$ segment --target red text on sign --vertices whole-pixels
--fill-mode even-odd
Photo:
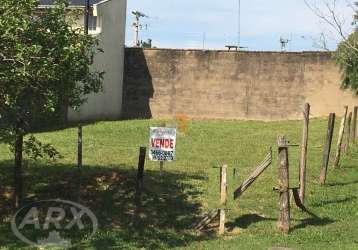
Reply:
[[[151,139],[151,144],[153,148],[172,149],[174,149],[174,140],[172,139]]]

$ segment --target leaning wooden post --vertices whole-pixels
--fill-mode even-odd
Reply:
[[[225,232],[225,219],[226,215],[225,212],[225,208],[227,200],[227,165],[225,165],[220,168],[221,172],[220,173],[220,200],[219,219],[219,229],[218,233],[219,235],[223,235]]]
[[[304,116],[304,122],[302,140],[301,148],[300,165],[299,163],[300,169],[300,176],[299,174],[300,186],[299,194],[301,201],[301,203],[304,204],[306,184],[306,172],[307,154],[308,142],[309,124],[310,108],[310,104],[306,102],[303,114]]]
[[[331,149],[332,140],[333,136],[335,121],[335,113],[331,113],[329,116],[327,132],[326,139],[326,143],[324,149],[323,156],[323,160],[321,169],[320,180],[320,184],[323,185],[325,184],[326,180],[327,172],[329,161]]]
[[[350,144],[350,140],[351,126],[352,116],[352,112],[349,112],[348,119],[347,117],[346,130],[346,141],[344,151],[346,153],[348,153]]]
[[[234,200],[240,197],[257,179],[271,164],[272,162],[272,150],[270,147],[270,151],[265,158],[257,167],[254,172],[250,175],[250,177],[243,182],[240,187],[235,190],[234,193]]]
[[[278,148],[279,174],[278,174],[280,206],[278,222],[277,224],[278,230],[288,235],[290,228],[290,210],[289,187],[289,172],[288,149],[288,144],[284,136],[278,136]]]
[[[352,122],[352,131],[351,133],[352,143],[355,144],[356,140],[357,122],[358,106],[355,106],[354,108]]]
[[[138,162],[138,168],[136,182],[135,204],[136,205],[134,215],[134,223],[136,224],[138,223],[140,218],[141,204],[141,197],[143,189],[144,165],[145,166],[146,147],[140,147],[139,157]]]
[[[345,106],[345,111],[343,116],[341,122],[338,139],[336,152],[334,164],[334,168],[338,168],[340,160],[342,147],[343,138],[345,127],[346,119],[348,110],[348,106]]]

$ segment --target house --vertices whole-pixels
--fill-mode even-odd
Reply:
[[[79,111],[74,111],[70,109],[67,116],[69,122],[105,120],[112,120],[121,118],[122,104],[123,81],[124,63],[125,37],[126,17],[126,8],[127,4],[126,0],[90,0],[89,33],[98,37],[100,41],[99,47],[103,49],[104,53],[97,54],[94,60],[94,69],[105,72],[102,93],[92,94],[88,96],[88,101],[82,105]],[[84,22],[86,0],[70,0],[69,13],[71,12],[71,9],[83,10],[83,15],[80,15],[76,25],[83,28]],[[38,8],[40,9],[53,7],[55,0],[40,0]]]

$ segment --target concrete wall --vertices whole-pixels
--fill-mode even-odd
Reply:
[[[352,96],[351,92],[340,90],[340,74],[329,53],[314,52],[292,53],[264,52],[238,52],[187,50],[141,49],[127,48],[125,56],[125,71],[123,105],[123,118],[170,118],[177,114],[184,114],[193,118],[266,120],[297,119],[302,118],[302,109],[305,102],[310,102],[312,106],[312,113],[314,117],[325,116],[331,112],[342,113],[343,105],[358,105],[358,98]]]
[[[121,115],[122,105],[123,76],[125,39],[126,13],[126,0],[107,0],[109,1],[104,1],[94,6],[94,13],[97,15],[101,22],[101,32],[97,34],[100,41],[99,47],[105,51],[96,55],[93,68],[96,70],[105,72],[103,87],[103,93],[93,94],[88,96],[88,102],[83,105],[78,113],[71,110],[68,111],[68,120],[71,122],[95,120],[114,119],[119,119]]]

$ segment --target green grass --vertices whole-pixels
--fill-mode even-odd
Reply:
[[[178,135],[177,141],[176,162],[166,163],[163,178],[159,174],[159,163],[146,161],[142,216],[142,224],[137,227],[131,225],[134,202],[134,194],[135,178],[139,147],[148,145],[149,126],[158,126],[162,121],[148,120],[112,122],[104,122],[84,127],[84,157],[82,199],[81,203],[91,209],[99,219],[99,230],[95,237],[87,241],[78,236],[72,236],[71,240],[76,244],[75,249],[265,249],[271,247],[290,247],[298,249],[358,249],[358,147],[353,147],[350,153],[343,157],[340,169],[333,170],[330,163],[327,185],[323,187],[318,183],[327,123],[327,119],[313,119],[310,126],[306,207],[318,217],[316,218],[302,212],[292,204],[291,223],[292,230],[288,236],[282,235],[275,230],[278,213],[278,193],[272,191],[273,186],[277,186],[277,154],[276,137],[281,134],[286,135],[291,143],[300,143],[302,122],[297,121],[277,122],[195,121],[189,122],[188,135]],[[54,163],[42,161],[38,162],[28,161],[25,170],[25,188],[27,196],[26,203],[36,200],[56,198],[74,200],[76,196],[76,129],[72,128],[61,131],[37,134],[40,140],[53,144],[65,158]],[[12,184],[12,158],[5,145],[0,145],[0,231],[0,249],[10,249],[27,248],[11,232],[9,222],[12,213],[10,207],[11,201],[10,196]],[[219,165],[228,164],[228,190],[229,194],[227,227],[229,231],[226,236],[218,237],[212,234],[196,235],[192,229],[204,213],[219,206]],[[233,201],[233,192],[265,156],[271,146],[274,153],[274,162],[258,180],[237,201]],[[291,188],[298,186],[298,170],[299,148],[289,148]],[[337,120],[331,160],[332,162],[335,149],[337,133],[339,124]],[[232,174],[233,168],[237,168],[238,177],[234,178]]]

